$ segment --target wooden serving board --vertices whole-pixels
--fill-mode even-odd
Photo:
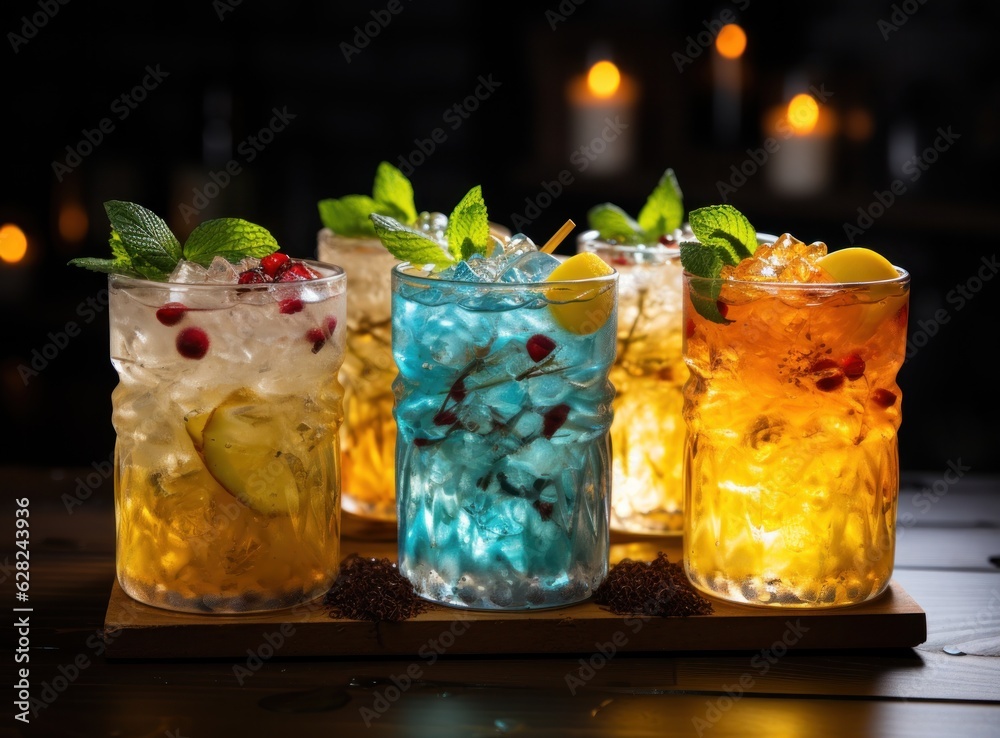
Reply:
[[[332,618],[328,609],[318,602],[274,613],[231,616],[176,613],[144,605],[129,598],[115,581],[105,619],[106,656],[113,659],[185,659],[240,658],[337,657],[470,655],[557,654],[592,654],[596,652],[658,652],[795,650],[912,648],[927,639],[926,614],[895,580],[882,596],[866,604],[829,610],[772,609],[735,605],[713,599],[714,613],[708,616],[649,618],[618,616],[591,602],[556,609],[514,613],[498,613],[434,606],[412,619],[398,623],[380,623]],[[611,563],[627,558],[650,561],[662,550],[671,561],[681,561],[680,539],[648,537],[612,543]],[[395,559],[397,549],[392,541],[369,542],[344,538],[342,553]]]

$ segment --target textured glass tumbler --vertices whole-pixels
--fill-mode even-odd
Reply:
[[[339,570],[339,476],[337,435],[342,415],[342,391],[336,377],[344,354],[345,278],[337,267],[306,262],[323,277],[301,282],[258,284],[182,284],[148,281],[113,275],[109,277],[111,358],[120,378],[111,398],[116,436],[115,489],[118,581],[127,594],[143,603],[168,609],[203,613],[240,613],[288,608],[324,595]]]
[[[875,598],[888,587],[893,569],[899,473],[897,432],[900,425],[901,393],[895,379],[905,357],[910,275],[897,268],[898,278],[879,282],[834,284],[723,281],[718,303],[727,323],[710,322],[695,310],[691,295],[714,294],[702,279],[685,274],[685,356],[691,374],[685,386],[685,419],[687,424],[684,558],[687,575],[696,587],[716,597],[751,605],[816,608],[851,605]]]
[[[562,606],[587,599],[607,574],[609,548],[610,450],[613,387],[608,376],[615,352],[616,273],[588,280],[523,284],[460,282],[433,278],[405,264],[393,269],[392,350],[400,373],[396,381],[398,537],[399,567],[422,597],[446,605],[487,610],[521,610]],[[571,332],[558,320],[569,312],[584,319]]]

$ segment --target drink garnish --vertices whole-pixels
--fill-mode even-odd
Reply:
[[[317,204],[321,221],[325,227],[340,235],[352,237],[372,237],[376,235],[370,215],[377,214],[392,218],[406,225],[412,225],[418,218],[412,184],[401,171],[386,161],[382,161],[377,167],[371,196],[353,193],[340,198],[330,198],[322,200]]]
[[[393,217],[373,212],[369,215],[375,233],[389,252],[400,261],[409,262],[416,266],[429,265],[442,269],[468,259],[475,254],[486,256],[489,252],[493,242],[490,232],[488,214],[480,185],[469,190],[449,215],[444,244],[426,233],[410,227]]]
[[[585,335],[596,332],[605,324],[615,306],[615,291],[590,284],[582,286],[561,285],[550,289],[545,296],[550,300],[549,308],[557,322],[567,331],[580,335]],[[580,252],[569,257],[551,272],[545,281],[552,282],[587,280],[614,274],[613,268],[593,252]]]
[[[816,262],[818,266],[827,272],[834,281],[842,283],[876,281],[894,279],[899,276],[893,264],[883,256],[872,250],[864,247],[849,247],[830,252]]]
[[[737,266],[743,259],[751,257],[757,248],[756,231],[744,215],[730,205],[716,205],[691,210],[687,219],[698,241],[680,243],[681,266],[690,274],[704,278],[691,282],[691,300],[698,313],[712,322],[727,324],[731,322],[721,312],[717,303],[722,283],[720,276],[724,265]]]
[[[592,207],[587,214],[589,226],[597,231],[602,239],[627,245],[650,244],[658,242],[661,237],[670,235],[682,225],[684,216],[683,195],[673,170],[668,168],[661,177],[656,187],[648,197],[637,217],[633,218],[620,207],[611,203],[605,203]]]
[[[154,281],[166,281],[180,262],[187,259],[207,268],[217,255],[234,264],[247,257],[261,258],[278,251],[278,243],[267,229],[239,218],[223,218],[204,221],[193,230],[182,245],[165,222],[150,210],[131,202],[113,200],[103,203],[112,227],[109,242],[112,254],[112,259],[84,257],[72,259],[67,263],[98,272],[143,278]]]

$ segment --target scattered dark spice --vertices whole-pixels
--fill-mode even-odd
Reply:
[[[612,613],[622,615],[645,615],[667,617],[711,614],[714,610],[710,601],[695,590],[688,580],[680,564],[669,562],[666,553],[659,552],[655,560],[648,562],[625,559],[611,567],[605,581],[594,591],[594,601],[609,608]]]
[[[331,617],[336,617],[377,622],[385,621],[396,622],[406,620],[427,609],[428,603],[417,596],[412,584],[399,573],[396,563],[386,558],[368,558],[352,554],[342,561],[338,577],[324,598],[324,602],[331,610]]]

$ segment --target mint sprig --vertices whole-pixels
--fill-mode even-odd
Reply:
[[[350,237],[372,237],[376,235],[370,215],[375,214],[387,216],[405,225],[411,225],[417,220],[418,214],[416,209],[412,184],[400,170],[388,162],[383,161],[377,166],[371,195],[351,194],[338,198],[329,198],[319,201],[318,208],[320,219],[323,225],[338,234]]]
[[[488,214],[480,185],[471,188],[450,213],[445,233],[446,244],[442,244],[425,233],[412,228],[392,217],[372,212],[370,217],[375,233],[387,250],[397,259],[417,265],[431,264],[436,268],[445,268],[478,254],[486,257],[491,243]]]
[[[112,254],[112,259],[81,257],[70,260],[69,264],[98,272],[120,274],[156,281],[166,281],[182,259],[208,266],[216,256],[222,256],[234,264],[246,257],[263,257],[278,250],[278,243],[268,231],[260,226],[238,218],[221,218],[203,222],[192,231],[182,246],[165,221],[148,209],[135,203],[114,200],[103,203],[111,225],[109,244]]]
[[[720,277],[724,265],[736,266],[744,259],[753,255],[757,247],[756,231],[745,216],[730,205],[707,206],[691,211],[688,216],[689,222],[697,241],[680,243],[681,264],[684,270],[698,279],[691,279],[691,300],[699,314],[713,322],[727,324],[732,322],[724,317],[719,310],[717,303],[722,284]]]
[[[654,243],[664,234],[672,233],[682,225],[684,217],[683,195],[673,169],[668,168],[661,177],[656,187],[648,197],[637,218],[633,218],[620,207],[611,203],[603,203],[588,210],[588,220],[590,228],[597,230],[602,239],[633,245],[644,243]]]

